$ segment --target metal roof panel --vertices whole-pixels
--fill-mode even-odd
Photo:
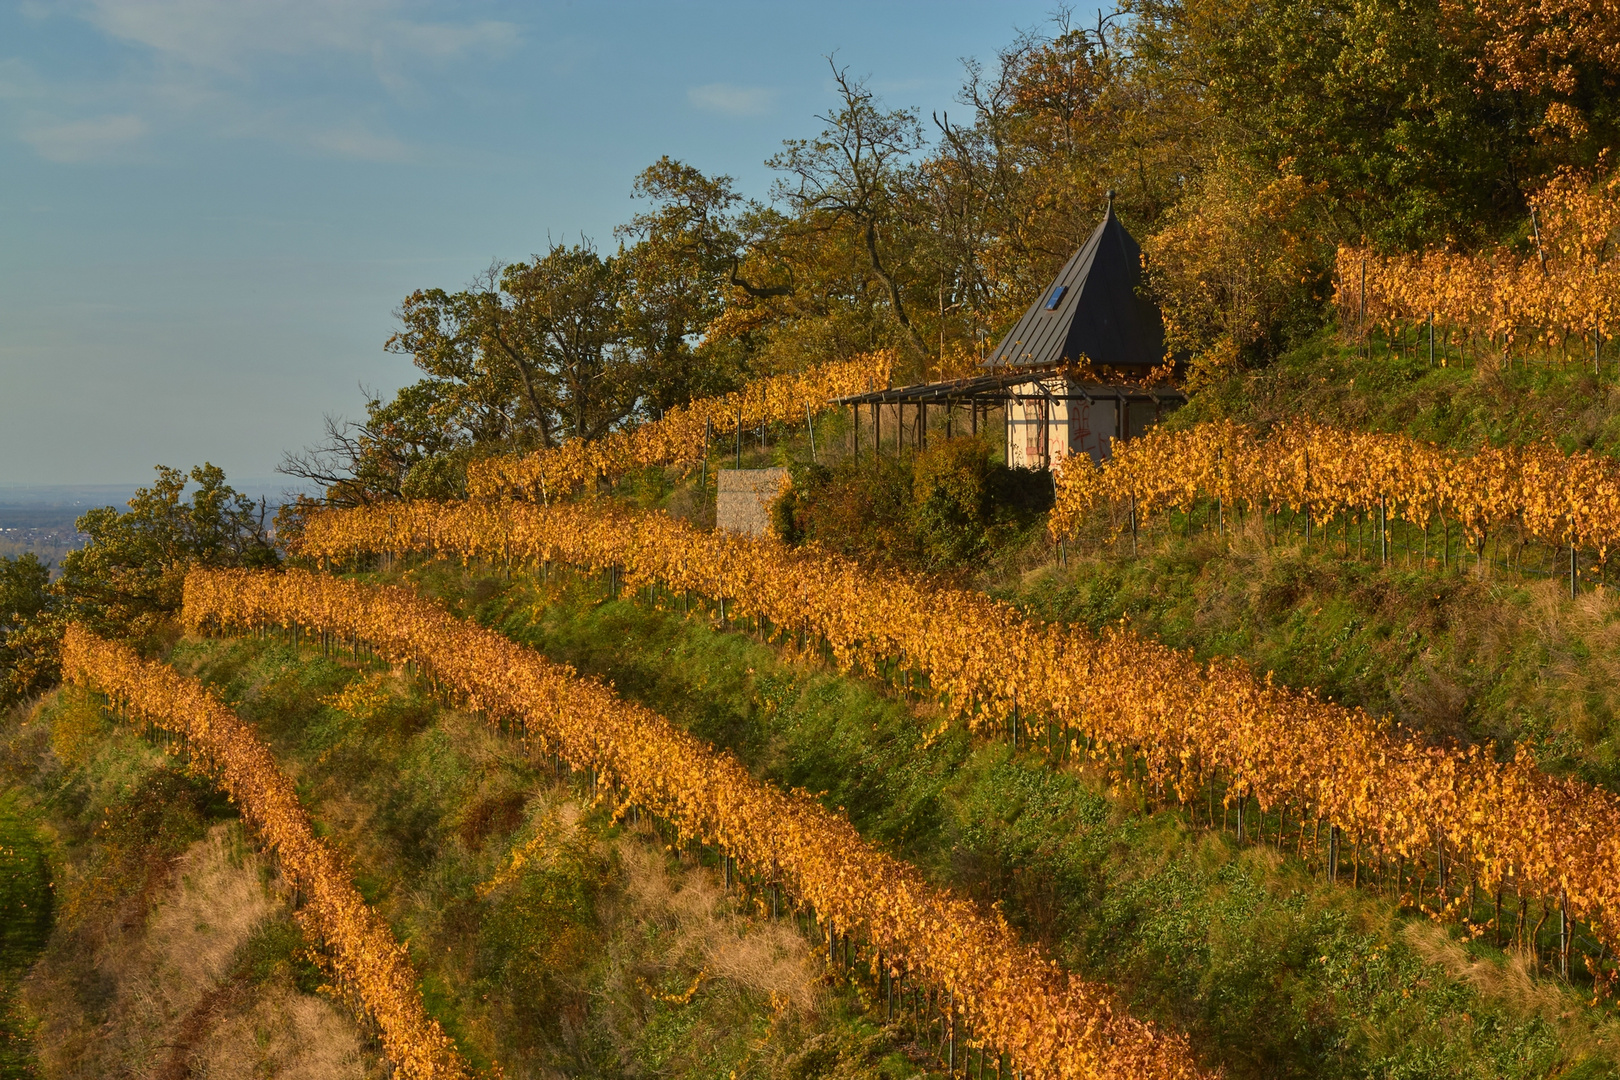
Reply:
[[[1043,367],[1079,361],[1083,355],[1098,365],[1121,367],[1149,366],[1163,362],[1163,318],[1155,305],[1137,293],[1141,282],[1140,248],[1113,213],[1111,203],[1102,221],[981,366]],[[1065,288],[1054,308],[1046,308],[1055,289]]]

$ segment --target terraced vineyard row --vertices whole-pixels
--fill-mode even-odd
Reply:
[[[190,751],[278,855],[283,873],[308,900],[295,914],[307,934],[331,946],[331,962],[340,984],[377,1025],[385,1054],[404,1077],[431,1080],[471,1076],[471,1070],[440,1026],[424,1009],[413,964],[382,918],[363,900],[339,854],[315,834],[293,784],[255,732],[197,682],[160,663],[143,660],[126,646],[103,640],[75,623],[68,628],[61,653],[64,678],[106,694],[119,711],[183,737]]]
[[[1620,261],[1613,259],[1613,240],[1620,227],[1620,174],[1596,183],[1590,174],[1565,170],[1529,199],[1535,224],[1532,249],[1471,254],[1440,250],[1387,256],[1371,249],[1339,248],[1336,301],[1343,326],[1418,324],[1430,319],[1460,329],[1457,345],[1483,336],[1497,355],[1507,355],[1514,347],[1555,348],[1576,362],[1591,362],[1601,338],[1620,332]]]
[[[717,751],[647,709],[621,700],[608,688],[397,588],[366,586],[322,574],[194,570],[186,579],[185,622],[194,632],[241,631],[270,624],[300,627],[367,643],[381,657],[419,665],[473,710],[518,729],[531,751],[559,755],[577,769],[593,769],[623,808],[633,804],[670,821],[685,838],[717,845],[758,874],[785,886],[839,934],[864,934],[880,967],[934,984],[949,995],[950,1006],[983,1042],[1006,1052],[1016,1069],[1031,1080],[1199,1076],[1185,1041],[1134,1019],[1119,1008],[1106,988],[1062,972],[1000,920],[983,915],[974,904],[928,885],[913,869],[868,844],[843,817],[829,812],[804,793],[785,793],[756,779],[731,755]]]
[[[833,398],[886,386],[895,361],[892,352],[880,351],[844,361],[831,362],[799,372],[758,380],[731,394],[692,401],[689,405],[670,409],[662,418],[594,440],[573,439],[558,447],[528,455],[499,457],[472,463],[468,470],[468,492],[474,499],[514,496],[545,502],[594,484],[599,478],[619,476],[645,466],[694,466],[703,460],[713,437],[736,434],[765,423],[805,424]]]
[[[1602,558],[1620,539],[1620,464],[1591,451],[1568,455],[1548,443],[1486,448],[1468,456],[1401,435],[1348,430],[1310,423],[1285,424],[1264,438],[1248,426],[1216,421],[1179,431],[1158,430],[1116,446],[1113,456],[1099,468],[1085,455],[1067,458],[1056,477],[1057,497],[1049,527],[1057,539],[1073,538],[1089,513],[1107,507],[1118,529],[1174,508],[1190,511],[1199,499],[1220,500],[1224,508],[1264,513],[1283,508],[1321,522],[1354,512],[1373,516],[1376,529],[1398,518],[1426,531],[1436,519],[1455,527],[1477,553],[1491,536],[1509,533],[1555,546],[1593,550]]]
[[[1021,728],[1059,758],[1083,751],[1146,787],[1195,804],[1221,790],[1223,800],[1256,800],[1264,810],[1293,811],[1304,847],[1307,817],[1350,845],[1370,863],[1399,870],[1408,861],[1433,855],[1441,869],[1434,908],[1452,907],[1465,886],[1498,896],[1505,885],[1568,918],[1586,919],[1611,947],[1620,942],[1620,804],[1606,792],[1542,773],[1526,751],[1504,763],[1478,751],[1429,747],[1413,733],[1300,691],[1281,688],[1229,658],[1205,664],[1120,627],[1096,635],[1078,626],[1037,624],[1006,605],[971,591],[935,588],[922,579],[868,572],[848,561],[756,540],[700,531],[664,515],[615,511],[587,503],[555,506],[421,503],[324,514],[313,521],[303,539],[305,553],[329,559],[368,553],[422,551],[511,563],[559,560],[597,570],[615,567],[632,586],[662,581],[670,590],[721,599],[735,615],[764,616],[782,633],[818,639],[842,670],[887,675],[891,665],[917,672],[950,713],[981,733]],[[1565,934],[1562,960],[1567,968],[1570,936]]]

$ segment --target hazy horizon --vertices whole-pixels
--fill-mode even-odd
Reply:
[[[152,486],[156,473],[151,477],[122,482],[70,484],[37,484],[21,482],[0,482],[0,506],[28,506],[121,505],[139,488]],[[256,498],[266,494],[278,494],[284,491],[311,490],[310,485],[288,477],[233,477],[227,474],[226,481],[232,488]],[[117,500],[111,503],[97,500]]]

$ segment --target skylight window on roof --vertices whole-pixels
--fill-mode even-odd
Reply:
[[[1050,311],[1055,310],[1068,290],[1068,285],[1058,285],[1053,289],[1048,301],[1045,306],[1046,310]]]

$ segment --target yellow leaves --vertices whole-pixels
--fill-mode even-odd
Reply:
[[[1433,315],[1436,321],[1469,328],[1505,348],[1521,337],[1551,344],[1572,335],[1585,341],[1585,352],[1577,348],[1576,355],[1590,357],[1590,334],[1610,332],[1615,323],[1620,266],[1612,257],[1614,235],[1620,227],[1620,199],[1615,177],[1596,185],[1592,174],[1565,169],[1529,200],[1538,217],[1539,249],[1522,254],[1503,248],[1481,256],[1439,251],[1385,257],[1369,249],[1339,248],[1336,300],[1346,326],[1358,325],[1364,309],[1369,324],[1388,326],[1423,322]],[[1554,105],[1549,111],[1549,127],[1583,123],[1578,115]]]
[[[683,1006],[689,1004],[704,980],[709,976],[708,968],[703,968],[695,977],[684,993],[678,994],[668,994],[660,992],[638,976],[637,983],[641,990],[649,997],[667,1004]]]
[[[1590,451],[1567,456],[1548,443],[1485,449],[1471,456],[1446,451],[1403,435],[1342,430],[1310,423],[1284,424],[1263,441],[1247,426],[1214,422],[1179,432],[1158,431],[1125,444],[1102,468],[1068,458],[1056,478],[1058,498],[1049,522],[1054,537],[1073,537],[1086,513],[1108,506],[1117,530],[1127,526],[1133,509],[1138,520],[1206,497],[1267,512],[1285,507],[1321,520],[1349,511],[1369,514],[1376,534],[1379,513],[1425,527],[1436,517],[1459,523],[1471,542],[1504,525],[1522,525],[1526,534],[1556,545],[1570,544],[1602,550],[1620,541],[1620,467]]]
[[[547,818],[541,821],[538,833],[520,847],[510,852],[496,873],[487,881],[479,883],[474,889],[479,898],[485,898],[516,882],[530,865],[548,863],[554,858],[562,837],[561,823],[554,818]]]
[[[1202,664],[1119,625],[1094,635],[1082,627],[1037,625],[985,596],[752,539],[699,531],[664,515],[613,511],[597,504],[412,504],[320,514],[304,533],[307,553],[329,558],[410,547],[495,560],[559,558],[596,570],[618,565],[629,588],[660,580],[672,592],[725,598],[733,617],[765,616],[777,628],[821,636],[842,670],[872,675],[894,660],[922,673],[947,713],[978,731],[1000,731],[1016,709],[1034,746],[1051,723],[1089,742],[1081,750],[1118,768],[1127,755],[1142,758],[1146,781],[1190,792],[1213,777],[1270,805],[1299,806],[1378,847],[1411,856],[1447,834],[1487,888],[1511,875],[1521,890],[1555,891],[1567,878],[1572,910],[1612,944],[1620,943],[1620,806],[1604,792],[1542,775],[1528,752],[1503,765],[1484,755],[1427,747],[1407,731],[1274,683],[1232,659]],[[1214,490],[1264,506],[1313,504],[1313,512],[1380,504],[1421,524],[1440,509],[1470,529],[1493,527],[1503,513],[1524,511],[1528,528],[1565,529],[1573,489],[1592,507],[1620,507],[1613,471],[1590,455],[1567,458],[1549,446],[1487,451],[1470,460],[1454,459],[1428,444],[1304,425],[1285,429],[1264,443],[1239,425],[1207,426],[1135,439],[1102,471],[1088,465],[1060,474],[1058,515],[1132,491],[1143,514]],[[379,641],[400,633],[381,620],[358,625],[360,601],[330,590],[293,609],[275,598],[303,579],[195,574],[186,582],[186,619],[194,628],[215,619],[311,620]],[[486,643],[463,691],[487,698],[505,658]],[[578,703],[556,701],[548,718],[529,708],[529,730],[551,746]],[[611,736],[579,734],[581,763],[608,751],[627,729]],[[443,656],[443,643],[415,631],[400,656]],[[1573,514],[1583,537],[1597,535],[1605,517]]]
[[[374,673],[352,682],[341,691],[321,699],[321,704],[335,708],[361,720],[373,719],[391,699],[386,680],[383,676]]]
[[[280,770],[270,752],[251,729],[196,682],[159,663],[144,661],[124,645],[106,642],[76,624],[68,626],[61,651],[64,679],[97,687],[135,717],[187,737],[195,758],[208,762],[220,785],[279,855],[282,872],[307,896],[307,904],[296,914],[303,927],[332,945],[335,973],[378,1025],[385,1053],[407,1077],[435,1080],[470,1076],[470,1070],[436,1020],[427,1015],[418,992],[415,971],[387,925],[359,896],[339,855],[314,833],[290,779]],[[362,696],[372,693],[364,679],[358,685]]]
[[[809,413],[823,410],[831,399],[887,386],[894,363],[893,352],[879,351],[844,361],[831,362],[804,371],[758,380],[731,394],[699,400],[667,411],[661,419],[594,440],[573,439],[556,448],[524,456],[506,456],[471,463],[468,468],[468,490],[471,498],[527,497],[544,503],[595,483],[599,478],[614,477],[649,465],[690,466],[702,461],[711,439],[768,423],[802,424]]]
[[[366,641],[386,659],[424,664],[432,680],[455,696],[477,699],[488,719],[512,725],[526,742],[594,774],[600,789],[665,819],[683,840],[718,838],[736,859],[766,881],[784,886],[840,933],[862,929],[890,963],[980,1006],[976,1030],[1004,1050],[1031,1080],[1132,1077],[1189,1078],[1201,1075],[1183,1038],[1162,1033],[1113,1007],[1107,989],[1061,973],[1036,949],[1019,943],[998,916],[927,884],[915,870],[863,840],[847,821],[802,792],[788,793],[755,779],[740,763],[640,706],[620,700],[607,687],[398,588],[378,588],[312,574],[197,570],[187,578],[184,618],[189,626],[240,630],[270,624],[311,627]],[[621,518],[594,518],[588,508],[416,504],[375,513],[322,515],[311,542],[329,555],[372,530],[400,529],[444,549],[491,554],[516,536],[526,537],[525,555],[544,549],[582,560],[587,549],[623,565],[627,584],[647,580],[653,547]],[[667,519],[642,518],[670,545],[662,569],[686,568],[681,588],[698,588],[739,575],[753,605],[770,596],[790,605],[809,601],[821,587],[858,589],[859,579],[774,573],[786,564],[771,562],[769,585],[759,578],[761,558],[791,558],[775,545],[697,533]],[[524,847],[487,887],[496,888],[541,851]],[[841,611],[856,632],[874,633],[855,608]],[[396,543],[400,533],[383,531],[369,542]]]

